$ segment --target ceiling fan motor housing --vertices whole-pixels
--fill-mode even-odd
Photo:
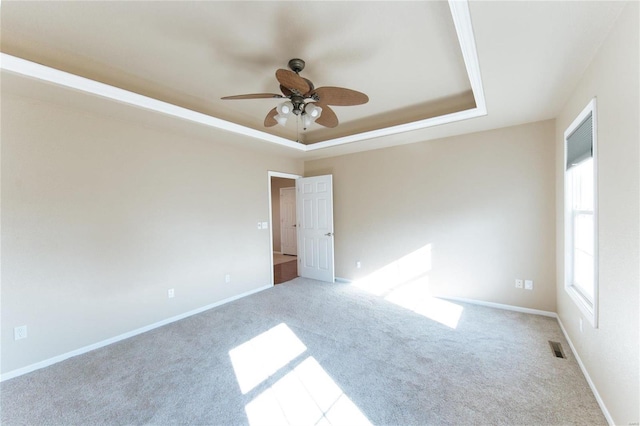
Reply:
[[[305,61],[301,59],[297,58],[292,58],[294,59],[289,60],[288,64],[289,68],[297,74],[305,68]]]
[[[303,111],[304,102],[304,98],[302,96],[292,95],[290,98],[294,106],[293,113],[296,115],[300,115]]]

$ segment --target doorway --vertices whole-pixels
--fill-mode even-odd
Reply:
[[[301,176],[275,172],[269,172],[271,237],[272,283],[276,285],[292,280],[298,276],[297,253],[296,194],[295,187],[295,180]]]

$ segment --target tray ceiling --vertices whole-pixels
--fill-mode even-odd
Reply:
[[[45,2],[2,1],[0,65],[4,92],[36,98],[192,135],[312,159],[393,146],[555,118],[627,3],[610,1],[498,2],[456,0],[452,1],[326,2],[305,1],[255,2],[184,1],[176,2]],[[274,70],[284,68],[291,57],[301,57],[308,63],[302,74],[318,85],[342,86],[367,93],[371,100],[367,105],[335,108],[341,123],[335,130],[315,127],[297,136],[295,126],[264,128],[262,124],[266,112],[274,106],[274,100],[220,101],[223,95],[278,91]]]
[[[401,126],[392,132],[403,131],[402,125],[475,108],[476,103],[449,4],[445,1],[415,2],[236,2],[4,2],[2,8],[2,52],[7,54],[164,102],[276,137],[267,139],[273,142],[282,138],[307,144],[329,141],[335,144],[371,137],[378,130]],[[313,81],[316,86],[341,86],[364,92],[371,98],[365,106],[333,107],[341,123],[332,130],[315,124],[306,131],[292,119],[285,126],[263,127],[265,114],[279,102],[275,99],[222,101],[223,96],[259,92],[280,93],[274,73],[294,57],[301,57],[308,63],[301,75]],[[243,132],[239,127],[231,126],[229,130]]]

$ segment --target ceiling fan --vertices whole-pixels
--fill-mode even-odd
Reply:
[[[289,61],[288,65],[291,70],[281,69],[276,70],[276,77],[283,95],[278,94],[264,93],[229,96],[220,99],[227,100],[276,98],[277,99],[288,99],[270,110],[264,121],[265,127],[271,127],[277,124],[285,125],[288,118],[293,114],[301,118],[305,130],[314,122],[326,127],[335,128],[339,123],[336,114],[328,105],[341,106],[348,106],[364,104],[368,102],[368,96],[360,92],[343,88],[330,86],[315,88],[310,80],[299,76],[299,72],[304,69],[305,63],[302,59],[294,58]]]

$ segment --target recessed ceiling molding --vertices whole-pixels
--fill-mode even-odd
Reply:
[[[141,108],[150,110],[216,128],[278,144],[292,148],[304,150],[304,145],[288,139],[250,128],[152,98],[109,85],[59,70],[10,55],[1,52],[0,61],[0,69],[19,74],[25,76],[67,87]]]
[[[473,28],[467,0],[449,0],[449,5],[459,42],[468,76],[476,104],[476,109],[480,111],[484,116],[487,113],[479,63],[476,49],[475,38],[473,34]]]
[[[82,77],[3,53],[0,54],[0,69],[63,86],[145,109],[158,112],[197,123],[272,143],[305,152],[407,132],[482,116],[487,114],[485,100],[470,13],[467,0],[449,0],[449,5],[476,106],[475,108],[404,124],[379,129],[327,140],[309,145],[305,145],[282,137],[224,120],[205,114]]]
[[[323,141],[307,146],[306,151],[312,151],[344,144],[402,133],[483,116],[487,114],[485,99],[472,24],[467,0],[449,0],[449,5],[472,91],[476,105],[475,108],[408,123]]]
[[[345,144],[408,132],[415,130],[451,123],[481,116],[486,115],[486,111],[482,111],[476,108],[471,109],[434,117],[409,123],[384,128],[329,140],[324,141],[308,145],[306,151],[311,151]]]

